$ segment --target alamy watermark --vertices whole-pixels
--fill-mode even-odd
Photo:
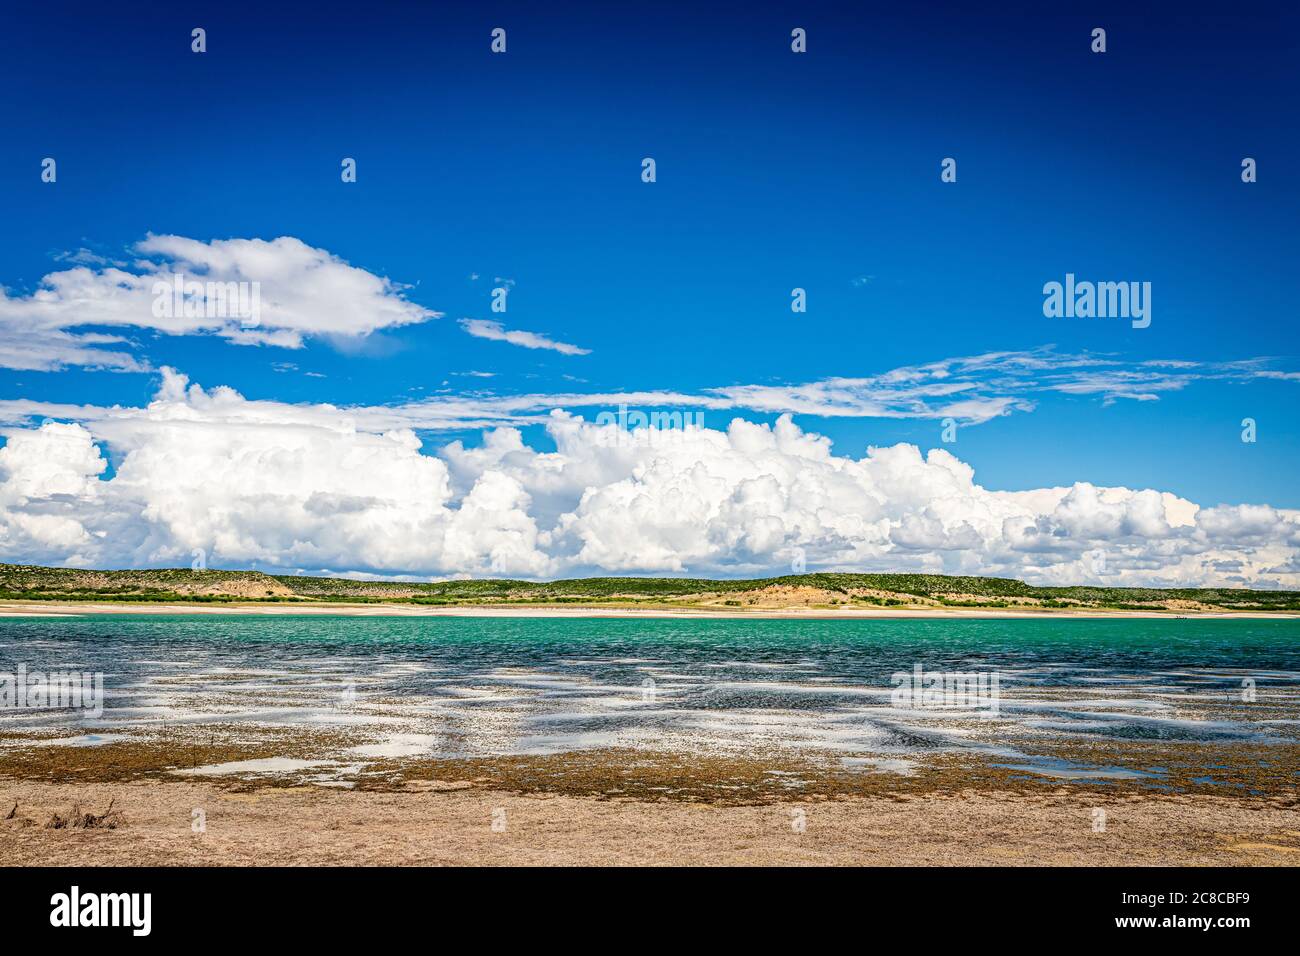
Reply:
[[[28,671],[25,664],[19,664],[15,672],[0,672],[0,709],[71,709],[84,711],[83,717],[97,720],[103,713],[103,673],[65,670],[48,672]]]
[[[260,325],[261,290],[259,281],[209,281],[187,280],[183,273],[175,273],[170,281],[158,280],[152,286],[153,299],[152,313],[155,318],[182,318],[237,319],[243,329],[254,328]]]
[[[597,414],[594,424],[601,429],[596,436],[596,444],[605,447],[658,447],[684,441],[690,428],[702,429],[704,425],[704,413],[700,411],[690,412],[680,411],[651,411],[629,410],[627,404],[619,404],[617,411],[603,411]]]
[[[890,679],[895,688],[891,694],[891,705],[900,708],[977,710],[981,718],[992,718],[998,714],[1000,698],[1000,674],[996,671],[963,673],[946,671],[927,671],[917,662],[911,672],[895,672]]]
[[[1043,314],[1049,318],[1129,318],[1133,328],[1144,329],[1151,324],[1151,282],[1076,281],[1074,273],[1067,273],[1064,282],[1052,281],[1045,283],[1042,290],[1044,295]]]
[[[73,884],[67,893],[57,893],[50,897],[51,914],[49,918],[50,926],[58,928],[94,927],[125,927],[131,929],[134,937],[150,936],[151,924],[152,894],[148,892],[97,893],[80,891],[79,886]]]

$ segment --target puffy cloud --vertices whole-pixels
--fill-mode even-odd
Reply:
[[[111,480],[96,479],[106,466],[90,432],[81,425],[53,423],[11,433],[0,455],[0,551],[6,558],[114,565],[189,564],[197,551],[216,565],[441,569],[488,572],[499,555],[513,573],[545,573],[547,561],[530,547],[537,534],[523,508],[528,499],[503,476],[490,474],[475,482],[457,509],[448,508],[451,492],[446,463],[420,452],[420,440],[405,428],[377,434],[358,430],[347,416],[322,414],[310,424],[273,411],[273,404],[248,402],[228,388],[206,392],[170,372],[154,402],[137,417],[107,429],[122,458]]]
[[[117,523],[118,516],[106,516],[103,526],[92,531],[82,520],[98,506],[105,483],[96,478],[108,467],[88,430],[80,425],[48,422],[36,430],[14,433],[0,452],[0,553],[31,562],[83,565],[91,554],[101,553],[105,528]]]
[[[92,493],[95,487],[94,478],[105,470],[107,465],[94,444],[90,432],[80,425],[48,422],[37,431],[19,432],[12,436],[0,451],[0,472],[6,479],[1,487],[6,500],[13,498],[53,498],[63,496],[79,496]]]
[[[0,288],[0,366],[17,369],[52,370],[73,365],[125,371],[147,371],[148,362],[134,357],[126,337],[95,331],[72,331],[89,327],[146,329],[166,334],[214,334],[236,344],[299,348],[307,336],[361,337],[377,330],[423,322],[440,315],[405,299],[403,287],[294,238],[216,240],[207,242],[171,235],[151,235],[133,248],[140,258],[129,266],[73,258],[83,264],[46,275],[31,296],[13,296]],[[178,299],[172,292],[179,276],[184,294]]]
[[[827,438],[804,431],[785,415],[766,425],[735,418],[726,428],[623,428],[555,410],[545,420],[554,451],[537,451],[512,427],[493,428],[475,448],[456,441],[427,454],[414,430],[373,410],[249,400],[229,388],[204,389],[169,370],[149,406],[10,430],[0,457],[0,560],[107,566],[185,565],[199,549],[212,565],[383,573],[555,576],[594,573],[684,573],[722,576],[787,573],[796,557],[821,570],[905,570],[1018,576],[1038,583],[1300,586],[1300,512],[1250,505],[1204,508],[1166,492],[1077,485],[1012,492],[984,489],[969,466],[942,448],[923,452],[911,444],[869,449],[859,458],[836,454]]]

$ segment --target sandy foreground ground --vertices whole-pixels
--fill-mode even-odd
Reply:
[[[1040,611],[1011,608],[984,609],[957,607],[935,608],[798,608],[738,610],[712,608],[565,606],[507,605],[485,606],[443,606],[387,604],[221,604],[165,604],[42,602],[0,602],[0,617],[54,617],[125,614],[136,615],[185,615],[200,614],[233,615],[330,615],[363,616],[525,618],[652,618],[843,619],[906,619],[910,618],[967,619],[1055,618],[1088,619],[1143,618],[1174,619],[1180,617],[1207,619],[1299,619],[1300,614],[1273,612],[1157,612],[1122,610],[1081,611],[1056,609]]]
[[[1209,796],[1088,798],[1072,792],[1016,793],[976,792],[743,806],[631,801],[458,788],[383,793],[342,791],[319,787],[266,788],[243,793],[204,783],[146,781],[118,784],[68,785],[0,780],[1,817],[17,802],[16,816],[0,823],[0,858],[10,865],[774,865],[1295,865],[1300,862],[1300,814],[1292,807]],[[73,803],[101,814],[111,799],[125,820],[115,829],[49,829],[44,824],[52,813],[67,813]]]

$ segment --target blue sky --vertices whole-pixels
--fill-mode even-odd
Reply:
[[[218,336],[131,331],[125,347],[151,370],[170,365],[204,386],[228,385],[250,399],[383,407],[438,394],[700,393],[736,386],[797,386],[996,352],[1037,353],[1059,388],[1015,384],[1016,410],[962,428],[952,449],[986,486],[1010,491],[1088,482],[1169,491],[1196,501],[1300,507],[1296,381],[1254,373],[1300,371],[1295,328],[1296,184],[1296,13],[1264,4],[1217,15],[1126,13],[1122,7],[1059,14],[1024,5],[989,11],[851,4],[638,6],[501,4],[407,10],[375,3],[346,9],[201,4],[162,11],[55,3],[12,13],[0,39],[5,148],[0,155],[0,282],[12,298],[29,296],[77,250],[122,263],[148,234],[215,240],[290,236],[405,288],[404,298],[443,317],[345,339],[308,336],[302,349],[239,345]],[[0,400],[142,407],[159,388],[159,374],[66,367],[0,370]],[[1151,282],[1153,323],[1043,317],[1041,286],[1070,272],[1082,279]],[[937,418],[818,414],[796,413],[800,426],[833,438],[837,454],[859,457],[868,445],[941,444]],[[590,350],[575,356],[472,337],[460,319],[492,320]],[[1087,391],[1057,356],[1086,356],[1133,378]],[[705,411],[710,428],[737,415],[770,423],[776,411],[743,407]],[[489,311],[496,278],[512,280],[507,314]],[[428,449],[478,432],[420,433]],[[490,29],[507,28],[507,54],[489,53]],[[790,29],[808,30],[808,54],[790,52]],[[57,157],[58,183],[40,182],[40,160]],[[357,159],[358,182],[340,182],[341,157]],[[1107,53],[1089,52],[1094,26],[1107,28]],[[791,288],[807,289],[808,312],[791,313]],[[207,53],[190,52],[192,27],[207,29]],[[942,158],[957,159],[958,182],[940,182]],[[1245,156],[1258,159],[1258,183],[1240,181]],[[1240,441],[1242,418],[1258,421],[1259,441]],[[641,159],[656,159],[657,183],[641,182]],[[1002,369],[973,376],[1002,394]],[[544,449],[550,440],[529,424],[525,439]]]

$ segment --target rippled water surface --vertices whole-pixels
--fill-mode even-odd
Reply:
[[[263,616],[107,616],[62,619],[42,618],[0,620],[0,669],[103,671],[107,698],[100,718],[40,710],[0,710],[0,732],[38,735],[53,746],[94,746],[157,728],[257,725],[340,731],[350,736],[346,759],[550,754],[605,747],[748,755],[769,752],[817,754],[876,771],[906,773],[929,751],[980,750],[1016,768],[1037,740],[1190,741],[1295,745],[1300,674],[1300,622],[1277,620],[718,620]],[[898,705],[891,677],[919,666],[928,671],[998,674],[997,713]],[[1062,778],[1132,774],[1117,768],[1058,766],[1034,759],[1033,772]]]

